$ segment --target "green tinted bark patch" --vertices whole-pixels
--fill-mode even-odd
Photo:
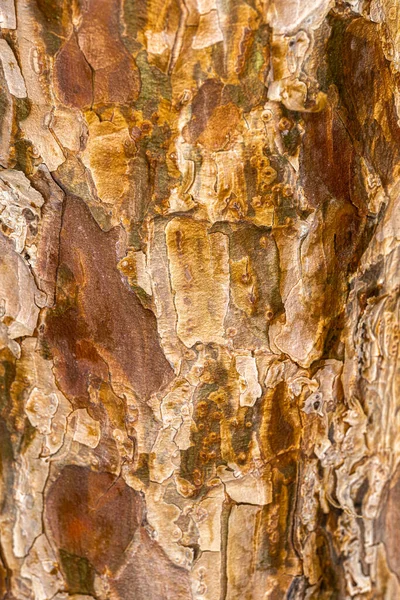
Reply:
[[[67,582],[70,593],[87,594],[94,595],[94,578],[95,572],[93,567],[87,559],[70,553],[60,548],[60,560]]]
[[[136,110],[142,110],[144,118],[150,118],[153,113],[157,111],[159,102],[161,98],[168,100],[172,100],[172,89],[171,82],[167,75],[163,73],[160,69],[149,64],[146,52],[139,53],[136,59],[136,63],[139,69],[142,83],[140,94],[135,106]]]

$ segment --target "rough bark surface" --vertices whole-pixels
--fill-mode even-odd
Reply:
[[[0,597],[5,600],[319,600],[331,599],[396,600],[400,599],[400,393],[399,386],[400,6],[397,0],[0,0]]]

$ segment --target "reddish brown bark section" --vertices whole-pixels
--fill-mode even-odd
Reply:
[[[55,354],[57,376],[64,391],[71,399],[82,402],[89,397],[88,388],[94,376],[106,382],[109,376],[109,368],[115,378],[127,383],[141,397],[147,397],[157,390],[171,378],[172,371],[160,348],[157,334],[156,321],[152,312],[144,308],[135,294],[121,279],[117,268],[119,231],[116,227],[107,233],[101,230],[82,201],[72,197],[66,197],[61,231],[57,289],[57,308],[48,312],[43,340]]]

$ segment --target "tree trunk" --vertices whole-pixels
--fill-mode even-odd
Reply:
[[[96,0],[0,0],[0,353],[1,357],[0,452],[1,464],[0,597],[9,600],[323,600],[327,599],[396,600],[400,599],[400,395],[397,357],[399,341],[400,53],[400,2],[394,0]]]

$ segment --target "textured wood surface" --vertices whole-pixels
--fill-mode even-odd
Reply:
[[[400,1],[393,0],[0,0],[0,598],[6,600],[396,600],[400,599],[400,392],[399,387]]]

